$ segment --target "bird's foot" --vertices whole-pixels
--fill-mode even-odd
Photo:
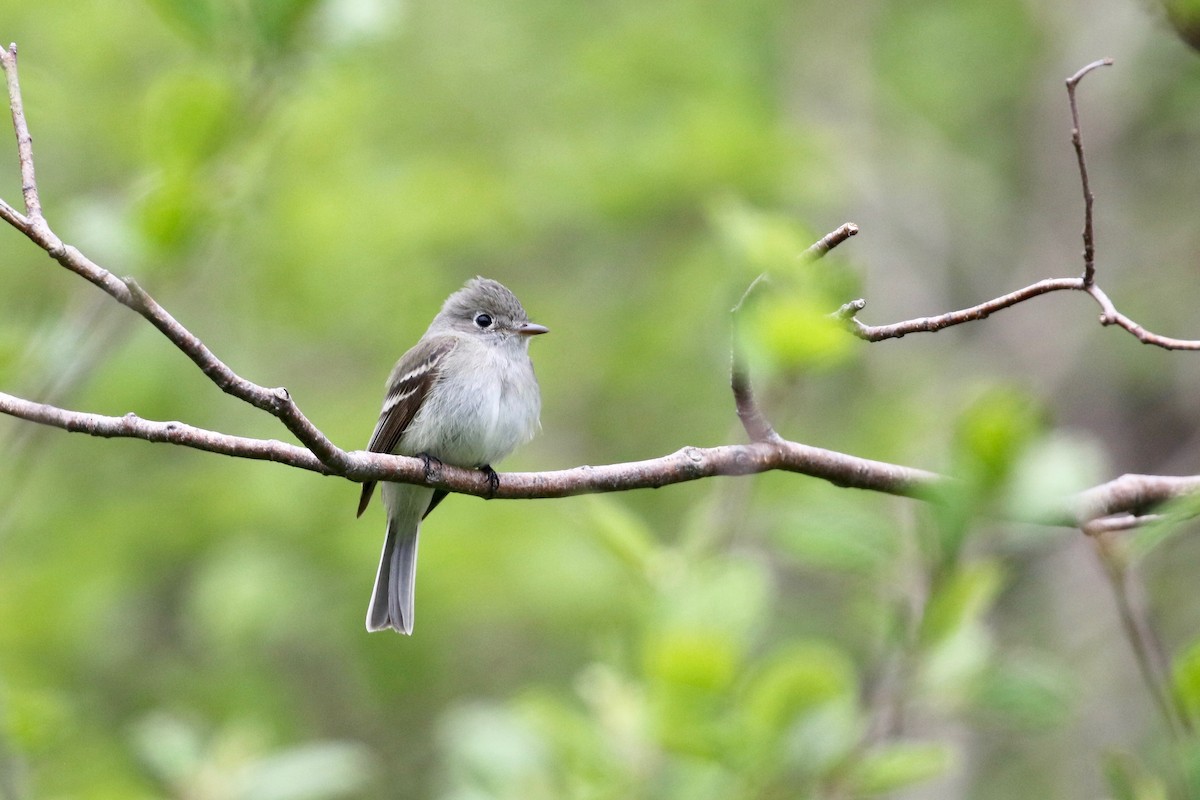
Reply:
[[[443,465],[443,462],[427,453],[421,453],[416,456],[422,460],[424,471],[424,476],[427,481],[432,479],[436,473],[440,471]]]
[[[478,468],[485,473],[489,488],[488,500],[494,497],[499,488],[500,482],[500,478],[497,472],[489,465],[485,464]]]

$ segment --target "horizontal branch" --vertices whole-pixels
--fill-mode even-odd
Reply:
[[[988,318],[991,314],[1045,294],[1058,291],[1081,291],[1091,296],[1102,309],[1098,320],[1102,325],[1119,327],[1129,332],[1141,342],[1169,350],[1200,350],[1200,340],[1188,340],[1169,337],[1154,333],[1119,311],[1104,291],[1095,282],[1089,283],[1085,277],[1044,279],[1025,287],[974,306],[937,315],[917,318],[885,325],[867,325],[858,320],[857,315],[866,305],[865,299],[858,299],[845,304],[834,315],[844,320],[852,334],[869,342],[901,338],[911,333],[936,332],[949,327]]]
[[[1046,279],[975,306],[934,316],[916,318],[887,325],[874,326],[864,324],[854,315],[866,306],[866,300],[860,299],[847,304],[837,313],[846,320],[854,334],[860,338],[873,342],[895,338],[901,338],[907,334],[921,332],[934,332],[956,325],[985,319],[996,312],[1049,292],[1075,289],[1084,290],[1082,279],[1058,278]]]
[[[35,423],[106,438],[131,438],[178,445],[234,457],[271,461],[327,475],[340,474],[354,481],[381,480],[420,484],[465,494],[498,499],[534,499],[659,487],[721,475],[740,476],[777,470],[801,473],[842,486],[913,497],[925,495],[949,479],[929,471],[861,458],[793,442],[784,441],[711,447],[687,447],[668,455],[641,461],[531,473],[504,473],[499,488],[493,491],[484,472],[431,462],[428,469],[422,459],[363,451],[347,452],[345,473],[335,472],[306,449],[283,442],[235,436],[175,422],[151,421],[132,414],[116,417],[62,409],[0,392],[0,412]]]
[[[655,488],[719,476],[742,476],[778,471],[802,474],[840,486],[935,502],[956,480],[931,471],[863,458],[778,438],[774,441],[711,447],[687,447],[663,456],[639,461],[547,471],[503,473],[495,491],[481,471],[431,463],[428,469],[422,459],[363,451],[347,452],[345,477],[355,481],[384,480],[423,485],[489,499],[541,499]],[[66,410],[0,392],[0,412],[36,423],[105,438],[130,438],[178,445],[229,456],[270,461],[326,475],[337,474],[305,448],[283,442],[230,435],[175,422],[150,421],[132,414],[116,417]],[[1200,476],[1163,476],[1128,474],[1064,499],[1058,512],[1025,522],[1090,530],[1130,526],[1120,521],[1130,515],[1141,518],[1170,500],[1200,492]]]

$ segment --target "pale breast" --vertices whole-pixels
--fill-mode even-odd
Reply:
[[[459,350],[449,356],[455,362],[446,364],[438,381],[401,440],[398,452],[412,455],[426,453],[448,464],[476,467],[499,461],[533,436],[539,426],[540,400],[530,361],[522,346],[514,359],[506,359],[501,349],[489,347],[469,354],[464,363]],[[462,368],[469,363],[474,368]]]

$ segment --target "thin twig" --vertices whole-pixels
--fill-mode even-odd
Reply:
[[[6,50],[0,51],[0,64],[5,72],[7,88],[14,130],[16,136],[22,184],[22,191],[26,215],[32,224],[37,225],[42,219],[42,212],[35,174],[32,147],[32,139],[24,113],[17,71],[17,44],[12,42]]]
[[[756,289],[768,281],[768,274],[764,272],[756,277],[749,285],[731,311],[733,345],[731,349],[731,387],[738,417],[752,442],[779,442],[783,441],[764,414],[755,397],[747,365],[738,345],[737,325],[741,310]],[[807,263],[820,259],[831,250],[859,232],[858,226],[848,222],[827,234],[799,255],[802,262]]]
[[[867,325],[856,318],[867,303],[863,298],[845,304],[832,315],[843,321],[852,333],[862,339],[873,342],[902,337],[910,333],[933,332],[964,323],[985,319],[993,313],[1050,292],[1067,290],[1087,292],[1101,307],[1100,323],[1105,326],[1117,326],[1132,334],[1143,343],[1170,350],[1200,350],[1200,340],[1179,339],[1154,333],[1117,310],[1114,304],[1095,282],[1095,236],[1093,220],[1094,197],[1091,190],[1081,136],[1076,89],[1083,77],[1099,67],[1111,65],[1114,60],[1107,58],[1090,63],[1066,80],[1072,123],[1072,140],[1075,150],[1084,199],[1084,273],[1078,278],[1048,278],[1004,295],[964,309],[877,326]]]
[[[1081,131],[1076,96],[1076,88],[1080,81],[1093,70],[1103,66],[1112,66],[1113,58],[1105,58],[1088,64],[1066,80],[1066,85],[1072,122],[1071,140],[1076,154],[1085,206],[1084,213],[1084,225],[1082,234],[1084,246],[1083,254],[1084,264],[1083,282],[1085,286],[1090,286],[1094,283],[1095,265],[1095,254],[1093,220],[1094,195],[1091,190],[1081,136]]]
[[[1096,536],[1133,530],[1152,524],[1161,522],[1168,518],[1164,515],[1158,514],[1139,515],[1125,512],[1119,514],[1090,520],[1081,526],[1082,532],[1089,536]]]
[[[808,248],[800,256],[806,262],[813,261],[821,258],[831,250],[859,232],[859,228],[855,223],[847,222],[823,237]]]
[[[1100,305],[1102,312],[1099,317],[1100,323],[1105,326],[1117,326],[1127,331],[1143,343],[1170,350],[1186,350],[1193,351],[1200,350],[1200,340],[1188,340],[1172,338],[1151,332],[1138,323],[1119,311],[1107,295],[1096,283],[1086,287],[1087,293]]]
[[[1113,594],[1121,624],[1135,657],[1142,678],[1168,731],[1177,744],[1182,744],[1186,736],[1191,734],[1191,726],[1187,716],[1176,706],[1174,693],[1170,689],[1170,669],[1146,610],[1134,600],[1129,582],[1129,572],[1120,553],[1116,552],[1108,536],[1093,536],[1098,556]]]
[[[907,334],[919,332],[934,332],[959,324],[985,319],[993,313],[1049,292],[1083,288],[1080,279],[1067,278],[1043,280],[975,306],[938,315],[913,319],[887,325],[876,326],[866,325],[856,318],[855,313],[866,305],[865,300],[860,299],[847,304],[836,313],[846,320],[852,332],[860,338],[872,342],[895,338],[901,338]]]
[[[832,315],[844,321],[851,333],[860,338],[872,342],[900,338],[911,333],[936,332],[949,327],[988,318],[991,314],[1047,293],[1058,291],[1082,291],[1091,296],[1101,307],[1099,321],[1102,325],[1119,327],[1130,333],[1141,342],[1169,350],[1200,350],[1200,340],[1177,339],[1150,332],[1143,326],[1117,310],[1109,297],[1094,283],[1087,285],[1084,278],[1049,278],[974,306],[937,315],[912,319],[890,324],[874,326],[863,323],[856,316],[866,305],[866,301],[860,298],[844,305]]]

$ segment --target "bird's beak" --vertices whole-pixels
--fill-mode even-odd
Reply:
[[[550,332],[547,327],[531,322],[526,322],[517,326],[516,331],[519,335],[530,336],[544,334]]]

